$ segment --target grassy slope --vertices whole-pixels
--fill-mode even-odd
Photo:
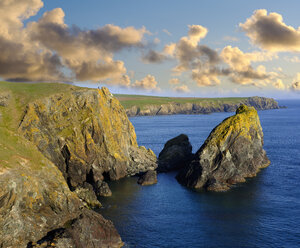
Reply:
[[[195,98],[189,97],[191,98],[169,97],[145,96],[141,95],[123,95],[115,94],[115,96],[121,103],[124,107],[126,109],[127,109],[133,106],[137,106],[141,108],[142,109],[147,105],[158,105],[170,103],[201,103],[204,105],[213,105],[213,106],[226,103],[229,104],[234,103],[238,103],[242,101],[248,99],[245,97],[239,97],[217,98]]]
[[[0,127],[5,127],[11,130],[16,130],[19,123],[22,117],[23,112],[25,108],[28,103],[41,98],[57,93],[68,92],[74,86],[66,84],[52,83],[18,83],[4,82],[0,82],[0,94],[4,92],[8,92],[11,96],[10,102],[8,106],[4,107],[0,106],[0,112],[2,116],[0,120]]]

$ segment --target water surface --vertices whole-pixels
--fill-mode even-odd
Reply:
[[[128,178],[109,184],[113,192],[113,197],[100,199],[104,206],[100,211],[105,217],[113,221],[127,247],[229,247],[257,247],[261,248],[278,247],[300,247],[300,101],[279,101],[280,105],[287,105],[287,109],[259,111],[259,114],[264,133],[265,149],[271,162],[270,166],[259,173],[257,177],[250,179],[245,183],[236,186],[228,192],[222,193],[201,193],[192,191],[178,184],[175,178],[176,173],[159,174],[157,185],[142,187],[136,183],[137,178]],[[208,115],[185,115],[142,117],[134,117],[130,119],[135,127],[139,144],[151,149],[158,155],[167,140],[183,133],[188,135],[193,146],[194,152],[200,147],[215,126],[233,113],[216,113]]]

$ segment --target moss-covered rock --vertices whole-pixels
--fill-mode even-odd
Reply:
[[[40,99],[28,104],[21,122],[19,126],[19,131],[29,140],[33,142],[44,155],[56,165],[62,172],[72,190],[83,185],[86,182],[94,186],[98,181],[109,180],[117,180],[125,176],[132,175],[156,168],[156,157],[153,152],[137,145],[136,136],[134,128],[127,117],[125,111],[117,99],[109,92],[107,88],[97,89],[91,89],[75,88],[63,93]]]
[[[77,243],[78,239],[83,240],[80,246],[77,245],[73,247],[92,247],[96,244],[105,244],[109,247],[119,247],[122,243],[121,239],[112,223],[106,220],[99,214],[90,212],[89,210],[85,209],[83,204],[74,192],[71,192],[60,170],[50,161],[42,155],[33,144],[17,134],[6,129],[0,128],[0,235],[0,247],[34,247],[37,242],[44,238],[48,238],[50,233],[60,230],[70,233],[68,243]],[[80,233],[80,237],[75,237],[76,230],[85,230]],[[87,245],[82,243],[87,240],[91,240]],[[98,241],[94,244],[90,243],[94,240]],[[95,221],[90,221],[92,215]],[[98,230],[89,233],[88,230]],[[67,223],[74,223],[71,226]],[[67,245],[64,247],[72,247]]]
[[[242,104],[237,110],[235,115],[226,119],[211,132],[205,142],[197,152],[193,161],[177,175],[177,179],[180,183],[189,187],[198,189],[203,188],[214,191],[223,191],[229,189],[230,185],[240,182],[244,182],[245,178],[255,176],[260,169],[268,166],[270,162],[266,155],[266,153],[263,149],[263,134],[258,115],[254,107],[248,107]]]

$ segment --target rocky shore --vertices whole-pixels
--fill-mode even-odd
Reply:
[[[124,109],[117,99],[105,88],[96,90],[57,84],[20,84],[1,83],[0,110],[1,117],[0,124],[0,247],[72,247],[76,248],[85,247],[121,247],[123,243],[112,222],[103,218],[99,213],[95,212],[90,208],[102,206],[98,200],[100,196],[109,196],[114,193],[108,188],[108,181],[156,170],[157,164],[155,154],[149,149],[138,146],[134,129],[128,118]],[[60,93],[53,94],[57,89],[61,89]],[[24,88],[19,90],[19,85]]]
[[[146,116],[163,115],[186,114],[207,114],[217,112],[233,112],[242,104],[253,107],[257,110],[278,109],[280,108],[278,104],[275,100],[271,98],[259,97],[256,96],[243,99],[236,103],[223,103],[222,101],[218,101],[214,102],[204,101],[197,103],[193,103],[189,102],[183,103],[174,102],[160,105],[154,104],[149,104],[145,106],[141,107],[139,105],[135,105],[129,108],[126,108],[126,113],[129,117],[138,116]]]

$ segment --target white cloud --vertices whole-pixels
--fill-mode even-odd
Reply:
[[[173,90],[178,93],[189,93],[190,91],[190,90],[187,85],[183,85],[179,86],[174,87],[174,89]]]
[[[149,91],[160,91],[160,88],[156,85],[158,84],[154,76],[148,74],[146,77],[141,80],[136,80],[134,84],[132,84],[132,87],[137,89]]]

